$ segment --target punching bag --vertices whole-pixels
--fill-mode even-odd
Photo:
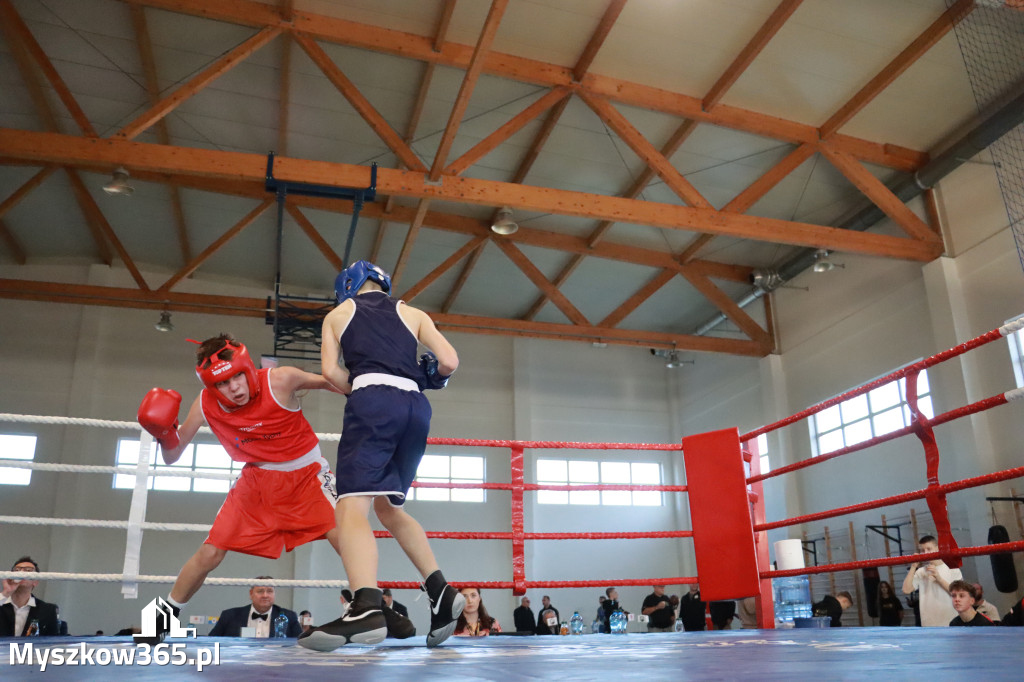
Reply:
[[[1012,553],[1001,553],[990,555],[994,581],[997,590],[1004,593],[1012,593],[1018,590],[1018,581]],[[1001,525],[992,525],[988,533],[988,544],[997,544],[1009,542],[1009,536],[1005,527]]]

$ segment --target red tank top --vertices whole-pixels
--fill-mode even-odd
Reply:
[[[260,369],[257,374],[260,389],[257,396],[239,409],[227,412],[210,392],[215,389],[204,388],[201,394],[201,406],[205,419],[231,459],[243,462],[281,462],[293,460],[306,454],[319,444],[319,439],[302,414],[301,408],[293,411],[282,406],[271,392],[269,384],[269,369]]]

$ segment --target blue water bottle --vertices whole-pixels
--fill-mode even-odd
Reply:
[[[273,638],[287,638],[288,619],[282,612],[273,620]]]
[[[576,610],[570,621],[570,635],[582,635],[584,626],[583,618]]]

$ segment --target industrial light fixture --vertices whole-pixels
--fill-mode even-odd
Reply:
[[[154,325],[155,329],[161,332],[168,332],[173,331],[174,327],[171,321],[171,313],[168,311],[163,311],[158,322]]]
[[[841,268],[845,267],[843,264],[835,263],[829,260],[830,252],[824,249],[819,249],[814,253],[815,262],[813,266],[813,271],[816,273],[822,273],[831,271],[837,267]]]
[[[512,209],[506,206],[502,206],[497,212],[494,220],[491,226],[491,230],[497,234],[504,235],[509,235],[515,233],[518,229],[518,224],[512,219],[513,213]]]
[[[650,348],[651,355],[666,359],[665,367],[671,369],[676,369],[688,364],[695,364],[694,360],[685,360],[680,356],[681,351],[675,350],[660,349]]]
[[[103,191],[110,195],[130,196],[134,191],[134,187],[129,182],[130,175],[124,167],[118,167],[113,172],[111,180],[102,187]]]

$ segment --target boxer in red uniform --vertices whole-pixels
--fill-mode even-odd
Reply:
[[[183,424],[178,428],[178,413],[182,396],[173,390],[154,388],[145,397],[138,412],[138,422],[158,440],[164,462],[173,465],[204,422],[208,424],[231,458],[246,463],[216,517],[208,537],[181,570],[167,600],[177,614],[202,585],[208,573],[218,566],[229,550],[277,560],[284,551],[324,537],[340,553],[334,513],[337,497],[334,477],[320,451],[318,438],[302,413],[296,392],[313,388],[341,392],[321,376],[290,367],[256,370],[245,346],[224,334],[204,341],[197,351],[196,373],[205,387],[194,401]],[[158,631],[157,642],[167,630]]]

